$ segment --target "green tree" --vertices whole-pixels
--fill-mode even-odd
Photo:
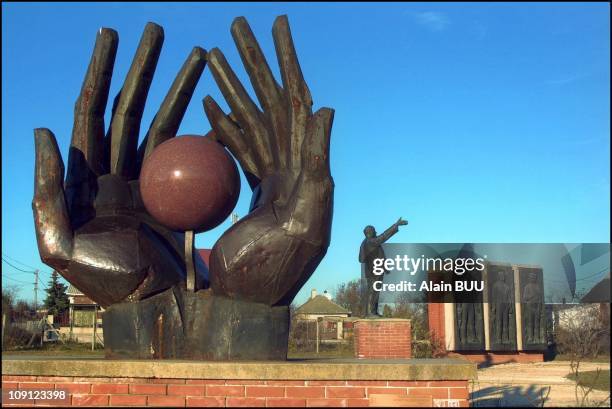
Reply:
[[[57,271],[53,271],[48,287],[46,290],[47,296],[44,302],[45,307],[47,310],[49,315],[57,316],[67,310],[69,306],[69,300],[67,294],[66,295],[67,286],[60,282],[59,281],[59,275]]]

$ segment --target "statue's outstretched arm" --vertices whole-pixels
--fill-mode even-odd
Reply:
[[[408,222],[404,220],[400,217],[397,222],[396,222],[392,225],[380,235],[375,238],[376,243],[380,245],[381,244],[386,242],[387,241],[394,235],[398,232],[399,228],[399,226],[408,224]]]

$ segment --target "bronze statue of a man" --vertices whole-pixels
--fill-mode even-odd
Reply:
[[[374,227],[369,225],[364,228],[364,232],[365,238],[360,247],[359,260],[365,270],[365,277],[367,285],[365,291],[365,315],[368,317],[379,316],[378,308],[379,296],[379,292],[374,290],[374,283],[379,280],[378,276],[374,273],[374,260],[379,259],[385,259],[385,254],[382,245],[399,231],[399,226],[409,224],[400,217],[397,222],[392,225],[380,235],[376,236],[376,231]]]

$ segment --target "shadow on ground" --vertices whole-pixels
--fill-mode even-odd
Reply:
[[[538,387],[534,385],[526,386],[501,385],[483,388],[470,394],[471,407],[542,407],[547,400],[550,392],[550,387]]]

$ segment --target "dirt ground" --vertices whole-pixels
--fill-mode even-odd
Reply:
[[[489,406],[502,407],[514,406],[529,407],[554,406],[576,406],[575,383],[564,377],[571,372],[569,361],[553,361],[541,363],[516,363],[496,365],[478,370],[478,380],[474,382],[471,392],[472,406],[477,407]],[[610,392],[593,390],[588,396],[587,406],[610,406]],[[581,364],[581,370],[586,371],[610,369],[610,363],[585,362]]]

